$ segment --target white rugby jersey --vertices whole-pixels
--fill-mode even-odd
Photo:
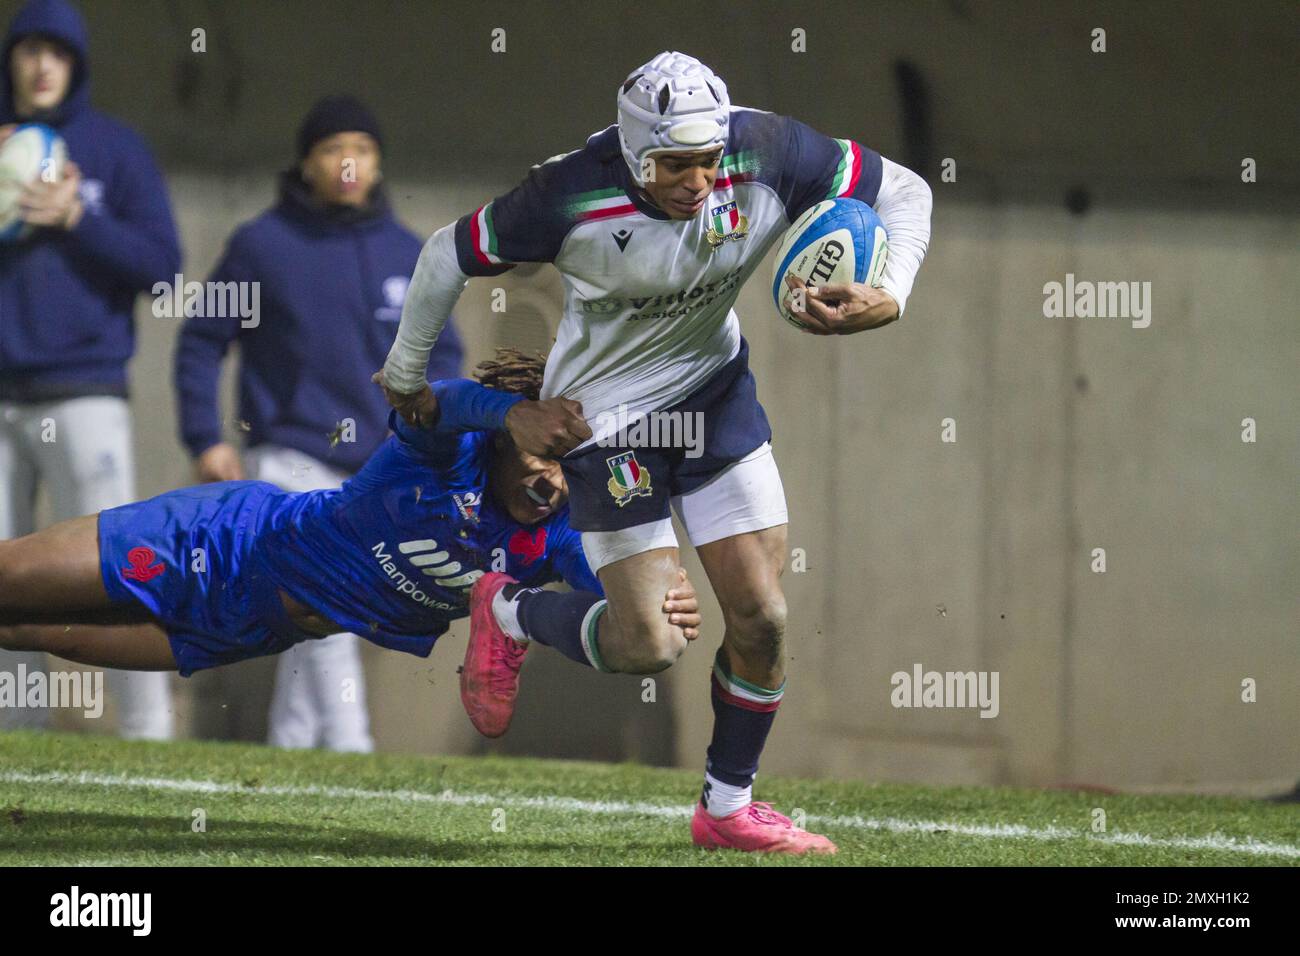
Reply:
[[[564,312],[546,370],[543,397],[563,396],[581,402],[595,442],[613,430],[620,405],[630,415],[662,409],[687,397],[739,351],[740,325],[732,308],[740,288],[791,223],[817,202],[846,195],[875,206],[882,181],[881,155],[852,141],[827,137],[791,117],[740,107],[731,108],[728,137],[713,191],[693,220],[673,220],[639,193],[620,152],[617,125],[592,135],[584,147],[536,166],[521,184],[454,223],[455,258],[462,276],[492,276],[522,262],[553,262],[562,275],[565,291]],[[924,254],[929,214],[927,189],[924,236],[911,275]],[[910,290],[910,274],[898,301]]]

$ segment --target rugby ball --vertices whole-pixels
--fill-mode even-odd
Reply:
[[[801,215],[784,234],[777,248],[772,285],[772,294],[779,313],[788,322],[803,330],[807,326],[791,311],[790,298],[793,293],[786,281],[786,275],[795,275],[809,285],[861,283],[878,286],[882,278],[888,251],[887,233],[876,212],[866,204],[850,197],[821,201]]]
[[[43,178],[47,181],[56,182],[61,179],[67,155],[66,145],[63,139],[54,129],[39,123],[20,124],[13,133],[0,147],[0,242],[15,242],[25,237],[32,228],[20,218],[19,202],[22,190],[26,185]]]

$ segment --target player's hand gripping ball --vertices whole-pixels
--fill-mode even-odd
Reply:
[[[820,202],[808,210],[787,230],[778,246],[771,290],[778,310],[787,322],[805,331],[814,331],[797,314],[807,312],[805,287],[838,286],[859,283],[878,288],[886,265],[888,249],[887,233],[876,212],[866,204],[849,197]]]

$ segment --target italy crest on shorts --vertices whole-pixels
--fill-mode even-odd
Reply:
[[[648,496],[652,494],[650,473],[638,463],[634,451],[630,451],[605,459],[612,475],[607,486],[617,505],[621,507],[634,498],[640,496]]]
[[[732,201],[711,209],[710,214],[712,225],[706,234],[707,241],[715,249],[725,242],[745,238],[748,233],[748,218],[740,214],[736,202]]]

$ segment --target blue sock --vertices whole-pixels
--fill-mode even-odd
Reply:
[[[564,592],[521,588],[514,595],[506,594],[517,607],[517,617],[523,634],[529,639],[553,648],[570,659],[601,671],[610,671],[600,658],[597,640],[599,621],[608,606],[606,600],[593,592],[582,591]]]
[[[715,717],[712,739],[707,752],[705,789],[701,799],[706,809],[712,811],[709,798],[711,789],[721,782],[733,797],[743,790],[745,803],[758,768],[759,759],[784,692],[784,682],[775,690],[760,687],[728,673],[722,665],[722,652],[720,648],[715,658],[711,684],[712,707]]]

